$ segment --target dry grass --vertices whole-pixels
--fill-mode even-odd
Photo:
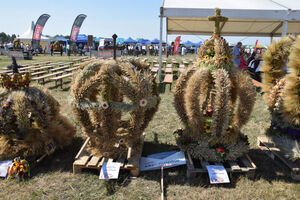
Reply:
[[[22,183],[18,183],[14,180],[0,180],[0,199],[160,199],[160,171],[142,172],[139,177],[132,180],[127,172],[122,172],[118,181],[106,182],[98,179],[98,172],[89,172],[73,175],[72,172],[72,164],[75,156],[84,141],[78,128],[77,136],[74,140],[72,145],[64,150],[59,150],[39,164],[33,167],[32,173],[33,177],[29,180]],[[282,169],[257,148],[256,143],[256,137],[263,134],[269,126],[270,115],[260,93],[258,93],[256,103],[252,114],[250,120],[242,131],[249,137],[251,148],[250,155],[258,167],[255,180],[250,180],[246,177],[242,175],[234,175],[231,179],[231,184],[214,186],[208,184],[208,176],[198,177],[189,183],[186,177],[186,167],[183,166],[165,170],[165,182],[166,194],[168,199],[206,199],[204,200],[219,199],[299,199],[300,195],[300,185],[284,175]],[[146,130],[146,140],[143,154],[147,154],[176,149],[173,131],[182,126],[178,116],[173,105],[173,95],[169,90],[169,85],[164,91],[162,86],[160,86],[162,100],[158,111]],[[70,97],[68,88],[71,84],[66,82],[63,90],[53,87],[55,83],[47,83],[46,86],[61,104],[61,109],[64,115],[68,117],[74,122],[70,108]],[[53,57],[48,56],[45,58],[41,56],[32,61],[23,61],[26,62],[36,62],[42,60],[47,60],[64,61],[69,58],[57,56]],[[107,194],[107,187],[114,188],[113,194]],[[0,66],[4,66],[6,61],[0,56]]]

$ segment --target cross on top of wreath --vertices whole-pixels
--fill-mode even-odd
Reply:
[[[214,32],[215,35],[220,36],[221,29],[220,28],[220,22],[225,22],[229,19],[226,17],[224,17],[219,14],[221,14],[221,10],[218,8],[216,8],[215,11],[215,15],[213,16],[209,16],[208,19],[210,21],[215,21],[215,25]]]

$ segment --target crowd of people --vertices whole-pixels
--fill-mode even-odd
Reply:
[[[260,82],[261,82],[261,68],[263,65],[262,54],[265,52],[262,50],[261,49],[256,51],[254,49],[252,52],[250,51],[247,52],[242,46],[242,42],[238,42],[236,46],[233,47],[233,61],[236,66],[241,69],[246,70],[248,71],[252,78]]]

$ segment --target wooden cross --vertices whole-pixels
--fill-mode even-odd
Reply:
[[[220,36],[221,29],[220,28],[220,22],[224,22],[224,23],[229,19],[226,17],[224,17],[219,14],[221,14],[221,10],[218,8],[216,8],[215,11],[215,16],[209,16],[208,19],[210,21],[215,21],[215,25],[214,34],[218,36]]]
[[[116,42],[116,38],[119,37],[115,34],[112,36],[113,40],[113,59],[116,60],[116,49],[117,47]]]

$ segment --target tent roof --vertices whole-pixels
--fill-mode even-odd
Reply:
[[[77,42],[80,43],[84,43],[88,42],[88,36],[84,34],[78,34],[77,39],[76,43]]]
[[[216,8],[221,8],[221,15],[230,18],[224,25],[222,29],[221,35],[244,36],[281,36],[283,21],[287,20],[288,24],[287,33],[300,33],[300,1],[290,0],[238,0],[240,1],[232,0],[165,0],[162,7],[163,11],[163,17],[167,17],[167,34],[194,34],[211,35],[214,28],[214,22],[208,21],[207,17],[210,16],[215,15],[214,10]]]
[[[65,37],[57,36],[56,39],[57,40],[65,42],[67,42],[67,39]]]
[[[27,40],[32,40],[34,26],[34,22],[32,21],[30,25],[26,31],[18,37],[21,41],[24,40],[29,41]],[[42,36],[41,37],[41,41],[45,41],[47,40],[48,42],[49,38],[48,37]]]
[[[124,43],[129,44],[132,43],[130,44],[134,43],[134,44],[138,42],[130,37],[124,41],[122,42]]]

